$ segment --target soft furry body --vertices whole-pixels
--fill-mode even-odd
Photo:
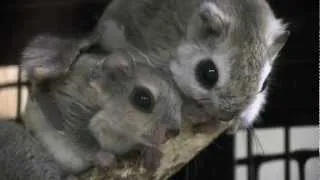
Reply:
[[[207,117],[199,121],[240,119],[247,125],[251,124],[259,113],[265,101],[266,91],[260,92],[263,83],[271,71],[273,62],[288,38],[285,25],[280,20],[276,19],[268,4],[263,0],[193,0],[189,1],[175,0],[165,0],[161,1],[153,0],[139,0],[135,1],[115,0],[107,7],[98,24],[96,30],[101,36],[100,44],[104,49],[109,50],[126,47],[134,47],[143,54],[157,67],[165,67],[169,63],[172,75],[177,85],[186,97],[192,99],[183,105],[187,109],[193,109],[194,114],[186,117]],[[218,73],[218,80],[209,88],[204,87],[197,78],[196,68],[199,63],[207,59],[214,64]]]
[[[42,144],[33,137],[20,125],[16,124],[12,122],[2,121],[0,124],[0,171],[1,179],[10,180],[62,180],[62,171],[59,166],[50,155],[42,145]]]
[[[100,36],[100,43],[105,50],[112,50],[129,46],[133,46],[144,53],[148,54],[153,63],[167,64],[175,56],[175,48],[180,45],[183,40],[186,36],[188,25],[191,18],[198,8],[200,4],[200,0],[193,0],[186,2],[182,0],[177,0],[171,1],[167,0],[163,1],[149,0],[140,0],[134,1],[114,0],[107,8],[101,17],[95,30]]]

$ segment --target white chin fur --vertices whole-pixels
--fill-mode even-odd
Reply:
[[[245,126],[246,127],[250,126],[255,120],[259,114],[265,102],[267,90],[266,88],[264,91],[257,94],[253,100],[245,110],[241,113],[240,118],[242,119],[243,123]],[[267,62],[264,66],[261,72],[260,76],[259,89],[261,89],[263,85],[263,83],[266,79],[269,74],[270,74],[272,66]]]
[[[255,99],[251,102],[249,106],[241,113],[240,117],[242,120],[246,128],[252,124],[259,114],[262,108],[265,103],[266,93],[266,91],[265,91],[256,95]]]
[[[240,117],[242,120],[244,126],[247,127],[251,125],[256,119],[260,112],[262,108],[265,103],[267,88],[262,92],[258,93],[253,100],[240,115]],[[260,75],[259,85],[258,89],[261,89],[263,85],[263,83],[266,79],[269,74],[270,74],[272,67],[268,62],[264,65]]]

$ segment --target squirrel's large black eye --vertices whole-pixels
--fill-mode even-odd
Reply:
[[[151,113],[154,107],[155,103],[154,98],[152,94],[147,88],[141,87],[135,87],[131,93],[130,97],[130,101],[132,105],[141,111],[148,113]]]
[[[205,60],[201,60],[198,64],[195,69],[196,77],[197,80],[204,88],[209,89],[210,89],[217,83],[219,76],[217,68],[214,63],[211,59],[203,59]]]

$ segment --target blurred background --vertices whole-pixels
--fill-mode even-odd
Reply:
[[[191,162],[173,177],[174,180],[193,180],[197,179],[206,180],[218,179],[229,180],[267,180],[271,179],[282,180],[319,180],[319,133],[318,129],[319,117],[318,77],[319,39],[319,14],[317,6],[318,1],[312,0],[307,1],[295,0],[269,0],[270,5],[274,9],[276,16],[282,18],[290,24],[289,28],[291,35],[286,46],[285,46],[278,59],[273,72],[269,90],[268,102],[255,126],[253,131],[242,130],[235,135],[223,135],[202,152]],[[24,109],[27,93],[23,79],[18,79],[21,74],[18,67],[20,51],[32,37],[40,33],[47,32],[63,36],[76,36],[90,31],[101,14],[104,8],[108,4],[108,0],[71,0],[67,1],[57,0],[14,0],[1,3],[0,9],[0,118],[9,118],[19,121],[20,114]]]

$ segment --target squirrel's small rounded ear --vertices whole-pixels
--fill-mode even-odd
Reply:
[[[199,14],[201,21],[202,19],[203,27],[207,33],[214,35],[220,35],[225,31],[228,26],[228,22],[227,17],[214,3],[206,2],[201,5],[199,13]]]
[[[126,56],[122,54],[118,53],[113,53],[109,55],[104,63],[103,67],[106,72],[111,75],[115,77],[120,78],[132,77],[134,74],[134,67],[131,60],[129,56]]]

